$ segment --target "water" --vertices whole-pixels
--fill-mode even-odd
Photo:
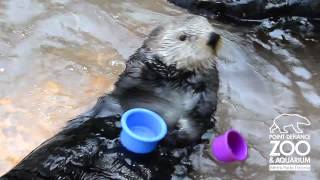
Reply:
[[[160,23],[168,21],[187,12],[162,0],[149,1],[145,0],[126,1],[108,0],[52,0],[48,1],[28,0],[1,0],[0,5],[0,142],[0,174],[5,173],[39,144],[53,135],[71,118],[85,111],[95,103],[96,98],[112,90],[113,84],[123,69],[125,60],[139,47],[151,29]],[[319,37],[308,37],[308,31],[305,36],[276,29],[267,34],[258,33],[255,26],[242,26],[213,21],[212,23],[225,40],[224,56],[218,62],[221,84],[219,92],[219,102],[216,114],[218,131],[222,132],[232,127],[240,131],[249,143],[249,159],[244,163],[238,163],[229,165],[221,164],[209,158],[207,146],[202,145],[195,147],[195,151],[190,158],[192,166],[189,177],[199,179],[320,179],[318,169],[320,169],[320,120],[320,90]],[[312,125],[307,129],[311,136],[311,156],[312,172],[269,172],[267,165],[271,148],[268,137],[273,118],[279,114],[288,112],[298,113],[309,118]],[[185,169],[176,167],[177,174]]]

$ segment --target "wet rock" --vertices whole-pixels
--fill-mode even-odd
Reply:
[[[221,16],[228,17],[234,19],[261,19],[269,17],[297,16],[301,16],[315,18],[320,18],[320,1],[312,0],[248,0],[168,0],[171,2],[181,7],[185,8],[194,13],[209,16]]]
[[[250,33],[245,35],[250,38],[258,48],[261,47],[268,50],[283,49],[292,49],[295,51],[306,47],[310,45],[314,46],[319,42],[320,38],[319,31],[320,27],[320,23],[318,21],[314,21],[304,17],[283,17],[279,18],[271,18],[265,19],[255,26]]]
[[[250,148],[249,151],[249,156],[247,160],[246,161],[247,164],[250,165],[255,166],[259,166],[263,167],[267,166],[267,160],[262,156],[260,152],[253,148]]]
[[[285,18],[271,18],[263,20],[262,22],[258,27],[259,30],[264,31],[269,33],[269,37],[276,39],[280,39],[284,41],[292,42],[296,42],[300,40],[308,40],[309,38],[316,37],[318,33],[317,33],[319,29],[319,23],[315,21],[312,21],[306,18],[302,17],[289,17]],[[299,40],[294,40],[294,39],[298,39]]]
[[[218,165],[213,159],[209,157],[209,153],[207,152],[210,146],[201,144],[194,147],[194,151],[190,156],[189,158],[192,163],[192,169],[197,172],[200,171],[206,173],[204,174],[214,173],[220,171],[220,169]]]

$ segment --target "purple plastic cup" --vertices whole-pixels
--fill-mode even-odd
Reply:
[[[214,157],[218,160],[226,163],[236,161],[242,161],[246,159],[247,158],[248,150],[247,145],[244,138],[242,137],[240,133],[232,129],[230,129],[223,134],[213,139],[211,143],[211,152]]]

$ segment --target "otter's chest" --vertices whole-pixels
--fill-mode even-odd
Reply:
[[[173,124],[180,118],[186,114],[194,109],[199,100],[199,96],[198,94],[194,94],[192,90],[188,91],[184,89],[180,88],[176,88],[166,87],[164,88],[157,88],[154,90],[154,94],[161,99],[165,100],[166,101],[166,105],[162,108],[162,113],[164,117],[167,117],[167,121],[169,124]]]
[[[192,90],[189,90],[177,87],[173,87],[170,85],[160,86],[162,87],[150,87],[147,89],[132,89],[128,91],[126,97],[121,98],[121,104],[124,110],[127,110],[132,108],[139,107],[146,108],[158,113],[158,114],[164,118],[167,123],[169,127],[173,127],[179,118],[189,112],[194,108],[197,103],[199,99],[199,94],[194,94]]]

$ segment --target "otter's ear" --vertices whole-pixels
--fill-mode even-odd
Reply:
[[[159,26],[157,27],[153,30],[151,32],[149,35],[150,38],[154,38],[160,35],[160,34],[164,29],[164,27],[163,26]]]
[[[151,33],[150,33],[148,37],[144,42],[142,48],[148,51],[152,51],[150,50],[154,48],[152,47],[157,47],[157,46],[159,43],[159,39],[161,39],[161,34],[163,34],[164,28],[163,26],[158,26],[157,28],[153,29]]]

